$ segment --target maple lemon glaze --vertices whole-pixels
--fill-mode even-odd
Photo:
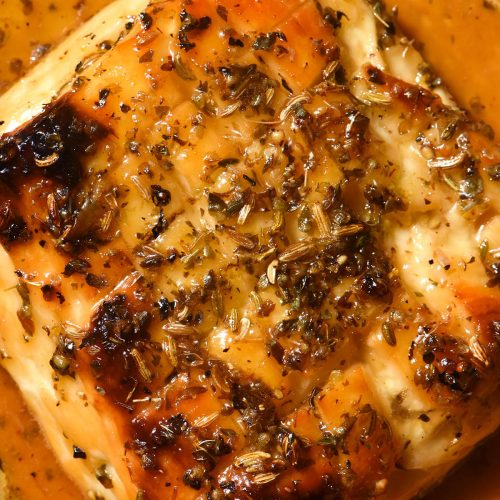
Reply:
[[[360,391],[369,392],[370,390],[364,386],[363,378],[363,374],[359,375],[359,371],[354,370],[351,374],[353,375],[353,380],[357,380],[358,375],[360,379],[359,383],[361,388]],[[432,242],[425,241],[425,235],[421,236],[417,234],[415,240],[416,244],[430,247],[432,246]],[[378,373],[383,373],[382,367],[377,366],[376,360],[372,360],[370,370],[373,370]],[[338,381],[333,380],[325,387],[335,387],[335,384],[338,384]],[[215,336],[213,339],[214,344],[215,342],[222,341],[222,337]],[[404,238],[405,234],[400,235],[394,233],[393,237],[397,240],[399,237]],[[460,228],[460,220],[459,218],[455,220],[456,228]],[[328,421],[328,415],[324,415],[322,419]],[[370,391],[377,392],[377,388],[372,387]],[[471,253],[475,253],[475,249],[470,249]],[[416,286],[419,286],[418,279],[418,275],[417,277]],[[392,355],[387,353],[388,360]],[[318,403],[321,412],[321,405],[324,403]],[[272,379],[268,380],[272,385]],[[396,244],[396,246],[405,246]],[[451,237],[451,235],[447,235],[447,237]],[[418,228],[415,230],[418,232]],[[399,258],[405,258],[404,256]],[[386,349],[384,346],[383,350]],[[411,265],[410,261],[409,265]]]

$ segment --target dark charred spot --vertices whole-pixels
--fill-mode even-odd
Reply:
[[[120,103],[120,110],[124,113],[126,114],[127,113],[131,110],[131,107],[125,103]]]
[[[169,204],[171,200],[171,194],[168,190],[163,188],[159,185],[151,185],[151,190],[153,203],[157,206],[165,206]]]
[[[145,31],[149,30],[152,26],[153,25],[153,21],[152,16],[145,12],[141,12],[139,15],[139,20],[142,27]]]
[[[52,179],[67,187],[75,187],[82,175],[82,161],[88,149],[98,140],[106,135],[105,130],[94,121],[85,119],[70,106],[63,103],[47,107],[45,111],[29,124],[16,133],[7,135],[0,138],[0,179],[13,188],[22,183],[25,176],[34,175]]]
[[[45,284],[41,286],[41,290],[44,300],[47,301],[58,300],[60,304],[64,303],[66,298],[62,295],[60,291],[60,287],[52,284]]]
[[[284,358],[285,350],[279,341],[275,340],[272,340],[268,345],[268,351],[271,356],[280,364],[282,365],[283,363]]]
[[[139,383],[148,385],[150,374],[146,374],[150,349],[148,327],[151,317],[150,313],[140,302],[136,303],[122,294],[118,294],[102,303],[92,319],[90,328],[80,346],[84,351],[94,375],[109,396],[112,400],[125,404],[130,394],[137,388]]]
[[[87,273],[86,278],[86,282],[89,286],[100,289],[105,287],[109,284],[107,280],[104,276],[91,273]]]
[[[66,277],[69,277],[76,273],[79,274],[86,274],[91,265],[86,259],[76,258],[69,261],[65,266],[64,270],[62,274]]]
[[[159,315],[161,320],[167,320],[170,315],[173,311],[175,307],[175,302],[168,301],[165,297],[161,297],[155,305],[158,309]]]
[[[196,490],[200,490],[203,484],[204,477],[205,473],[205,469],[201,466],[196,466],[186,470],[183,476],[183,482],[188,486]]]
[[[202,31],[207,29],[211,24],[211,18],[207,16],[204,16],[200,18],[196,18],[192,16],[186,10],[182,10],[179,15],[180,16],[181,24],[178,34],[179,43],[180,47],[186,51],[193,49],[196,45],[195,43],[190,41],[188,37],[188,33],[194,31]]]
[[[242,420],[248,428],[251,433],[260,433],[268,430],[271,425],[275,423],[275,407],[272,401],[272,395],[268,388],[262,383],[256,381],[245,384],[234,383],[231,392],[231,400],[235,409],[240,411]]]
[[[164,214],[163,209],[160,209],[160,212],[157,221],[153,227],[152,226],[151,232],[154,240],[155,239],[159,237],[169,226],[168,220],[167,219]]]
[[[286,349],[283,359],[283,366],[292,370],[301,370],[308,354],[304,352],[299,348],[294,348],[292,349]]]
[[[388,275],[387,269],[381,265],[374,264],[368,266],[368,269],[360,279],[360,288],[362,292],[371,297],[386,300],[390,302],[392,298],[391,285]]]
[[[156,469],[156,455],[163,450],[168,448],[175,444],[179,436],[189,433],[190,427],[183,415],[179,413],[172,416],[151,422],[139,416],[132,420],[133,440],[131,445],[135,452],[141,459],[142,466],[146,469]]]
[[[244,43],[241,39],[230,36],[228,40],[228,42],[229,46],[234,47],[244,47]]]
[[[5,135],[0,138],[0,174],[1,196],[4,200],[0,206],[0,238],[4,245],[17,241],[27,241],[31,236],[31,231],[38,229],[29,227],[20,215],[19,194],[24,194],[25,186],[36,184],[39,190],[36,196],[41,200],[46,199],[46,209],[38,204],[33,204],[34,212],[30,220],[30,225],[42,220],[42,231],[47,230],[57,239],[64,233],[65,240],[60,239],[57,244],[60,249],[73,252],[76,243],[91,239],[96,243],[99,236],[99,231],[88,232],[84,235],[81,230],[92,229],[82,222],[87,212],[86,208],[91,206],[92,196],[83,190],[82,183],[85,176],[84,168],[85,156],[94,150],[96,143],[106,135],[106,131],[94,121],[85,119],[62,100],[50,106],[30,123],[15,133]],[[91,219],[91,224],[96,225],[99,220],[94,210]]]
[[[87,347],[93,344],[100,344],[105,351],[110,354],[121,351],[136,342],[148,339],[147,328],[150,317],[149,312],[145,311],[140,311],[134,312],[124,295],[117,295],[110,299],[104,301],[93,319],[91,328],[88,334],[82,343],[82,347]]]
[[[379,186],[374,182],[365,187],[364,195],[369,204],[379,208],[383,213],[387,213],[405,210],[407,207],[404,201],[392,191],[388,188],[384,186]]]
[[[494,262],[486,264],[485,269],[487,274],[489,278],[487,285],[489,287],[495,287],[500,285],[500,262]]]
[[[479,376],[472,354],[468,346],[460,339],[447,334],[435,332],[433,328],[419,327],[419,334],[413,343],[410,352],[410,357],[416,361],[416,368],[414,377],[415,383],[432,392],[438,400],[449,403],[466,398],[470,395],[478,380]]]
[[[104,88],[99,91],[98,101],[94,104],[96,108],[100,108],[104,107],[107,101],[108,96],[109,96],[111,91],[107,88]]]
[[[9,199],[0,205],[0,241],[6,248],[10,247],[13,242],[24,242],[30,240],[32,236],[31,232],[23,218],[15,213],[13,203]]]
[[[496,344],[500,345],[500,321],[496,320],[495,321],[491,321],[489,325],[489,331],[491,335],[492,338]]]
[[[249,108],[257,110],[265,110],[267,105],[268,95],[278,86],[278,82],[270,78],[265,74],[257,69],[257,65],[253,64],[246,66],[235,65],[219,68],[219,74],[217,78],[221,94],[222,100],[231,100],[238,99],[241,103],[241,109],[245,109]]]
[[[159,254],[149,254],[151,255],[146,255],[139,265],[143,268],[148,269],[157,268],[161,266],[165,263],[166,260],[164,256]]]
[[[323,141],[327,145],[327,149],[335,160],[342,164],[356,158],[360,158],[367,142],[367,135],[369,120],[351,105],[345,105],[341,104],[335,109],[330,109],[315,118],[305,113],[304,117],[298,116],[299,120],[297,122],[308,140],[312,144],[319,140]]]
[[[180,413],[164,421],[160,422],[161,425],[156,426],[151,430],[150,435],[151,444],[156,448],[168,446],[174,442],[177,436],[181,435],[181,433],[186,431],[189,426],[188,423]]]
[[[342,18],[348,19],[347,15],[344,12],[335,10],[327,7],[321,9],[322,13],[323,20],[335,30],[341,27]]]
[[[269,51],[273,47],[277,40],[280,40],[286,43],[287,39],[284,33],[277,31],[276,32],[272,32],[265,34],[261,34],[257,36],[252,46],[254,50],[258,50]]]
[[[73,458],[78,459],[86,459],[87,457],[87,455],[85,451],[77,446],[73,445]]]
[[[385,83],[384,73],[379,69],[375,67],[371,66],[367,69],[368,80],[373,83],[380,85],[384,85]]]

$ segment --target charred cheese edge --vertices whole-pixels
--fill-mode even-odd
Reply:
[[[383,10],[364,1],[152,1],[113,2],[50,53],[29,75],[0,97],[0,129],[1,361],[21,389],[63,467],[87,495],[96,498],[284,498],[327,495],[337,498],[410,498],[438,480],[475,445],[498,427],[498,346],[500,335],[499,153],[486,126],[472,122],[437,83],[428,67]]]

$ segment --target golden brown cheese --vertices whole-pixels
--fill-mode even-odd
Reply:
[[[13,108],[31,80],[43,82],[51,61],[1,99],[6,117],[0,152],[3,281],[5,318],[20,320],[2,335],[6,367],[27,394],[62,462],[82,488],[104,497],[191,498],[288,497],[326,494],[342,498],[411,495],[443,473],[498,424],[498,316],[497,212],[498,153],[484,132],[416,71],[420,57],[400,41],[391,19],[365,2],[273,2],[159,2],[130,19],[111,50],[77,63],[77,74],[52,103],[39,110],[56,89],[47,84],[29,106]]]

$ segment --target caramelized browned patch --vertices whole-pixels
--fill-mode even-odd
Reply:
[[[88,208],[92,201],[81,197],[81,184],[86,175],[83,169],[84,157],[95,150],[97,142],[107,134],[97,122],[80,117],[62,98],[27,125],[15,132],[0,138],[0,185],[2,201],[2,219],[1,224],[4,244],[10,244],[16,241],[25,241],[31,238],[34,231],[46,233],[55,240],[58,247],[67,251],[76,251],[82,246],[94,245],[99,242],[98,232],[91,231],[92,225],[97,221],[85,221],[89,216],[96,217],[100,207]]]

